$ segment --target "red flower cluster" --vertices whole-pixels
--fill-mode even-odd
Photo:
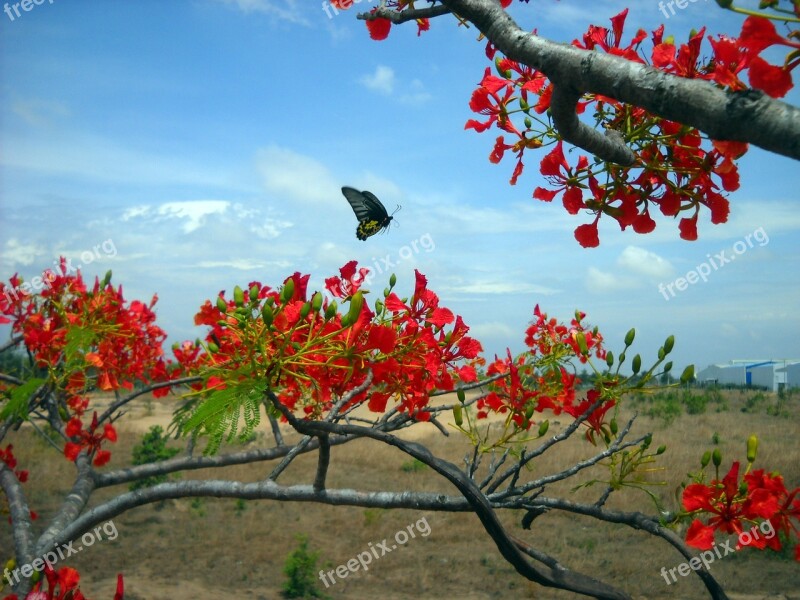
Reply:
[[[99,467],[109,461],[110,453],[99,448],[103,440],[116,441],[116,434],[112,425],[105,424],[101,433],[95,432],[98,427],[96,413],[88,432],[82,428],[81,417],[90,405],[88,392],[95,388],[106,391],[122,389],[132,390],[135,381],[144,383],[166,381],[172,376],[163,357],[162,344],[167,335],[155,322],[155,295],[148,305],[136,300],[129,303],[124,299],[121,286],[116,288],[110,284],[111,272],[101,281],[97,278],[91,288],[87,287],[79,270],[73,275],[68,259],[61,257],[58,269],[45,271],[40,292],[14,275],[7,284],[0,282],[0,322],[12,324],[12,335],[18,335],[40,369],[47,369],[43,383],[58,400],[64,402],[69,411],[65,417],[67,435],[74,440],[64,446],[64,455],[73,461],[84,447],[94,458],[94,464]],[[153,391],[153,396],[163,396],[169,392],[168,387]],[[0,392],[9,385],[0,381]]]
[[[79,415],[88,407],[85,391],[95,386],[102,390],[133,389],[133,381],[159,381],[167,378],[162,346],[166,333],[155,324],[153,307],[158,299],[155,295],[148,305],[136,300],[126,303],[121,288],[114,288],[110,283],[110,271],[102,282],[96,277],[93,288],[87,289],[80,272],[69,274],[68,260],[62,257],[58,271],[47,270],[42,278],[46,283],[39,294],[31,293],[16,274],[11,278],[8,285],[0,282],[0,323],[12,323],[12,333],[22,335],[26,347],[33,356],[38,366],[49,369],[54,384],[66,390],[70,407]],[[163,389],[155,394],[165,395],[169,390]]]
[[[108,440],[113,443],[117,441],[117,434],[115,428],[109,423],[104,424],[102,433],[97,433],[98,425],[97,412],[94,412],[92,421],[88,430],[83,430],[83,425],[79,417],[74,417],[66,424],[66,435],[72,439],[78,440],[67,442],[64,448],[64,454],[67,459],[74,462],[82,450],[86,449],[89,456],[94,456],[93,464],[98,467],[106,464],[110,459],[111,455],[109,451],[100,448],[103,441]]]
[[[188,343],[175,349],[175,355],[187,374],[201,373],[206,381],[196,389],[221,389],[245,380],[261,381],[276,393],[283,404],[291,410],[301,409],[307,415],[319,416],[333,405],[331,401],[363,383],[371,370],[374,391],[353,396],[351,405],[366,401],[373,412],[384,412],[389,398],[396,397],[402,410],[421,420],[429,418],[425,409],[432,389],[452,389],[454,377],[466,381],[476,380],[475,362],[482,346],[467,335],[468,329],[461,318],[439,304],[438,296],[428,288],[426,278],[417,271],[415,290],[410,299],[401,299],[392,290],[394,279],[382,299],[375,300],[375,313],[371,310],[360,287],[367,272],[352,261],[340,269],[340,276],[326,279],[326,288],[334,298],[329,300],[319,291],[309,297],[307,290],[308,276],[297,273],[286,279],[281,290],[274,290],[257,282],[250,283],[247,294],[237,286],[230,301],[220,295],[215,304],[207,301],[195,318],[195,323],[209,326],[205,349]],[[347,305],[347,312],[339,313],[338,300]]]
[[[793,535],[800,539],[800,496],[800,487],[788,492],[781,475],[767,474],[761,469],[745,474],[741,483],[739,479],[739,462],[734,462],[722,481],[714,479],[707,485],[703,483],[693,483],[684,489],[682,500],[684,509],[690,513],[706,513],[712,515],[704,524],[699,518],[693,520],[686,534],[686,541],[690,546],[703,550],[711,549],[717,530],[729,534],[742,534],[747,523],[754,523],[759,520],[768,521],[773,530],[788,539]],[[779,534],[769,538],[748,536],[747,542],[738,542],[737,549],[745,545],[761,549],[767,547],[779,551],[782,543]],[[800,542],[794,549],[795,560],[800,561]]]
[[[0,461],[4,462],[12,470],[16,469],[17,464],[17,460],[13,453],[13,445],[8,443],[4,451],[1,447],[0,450]],[[20,482],[21,483],[25,483],[28,479],[29,472],[26,470],[15,470],[14,473]]]
[[[535,319],[526,332],[525,343],[529,350],[514,361],[509,353],[506,359],[497,359],[488,367],[487,376],[505,373],[509,375],[492,383],[489,394],[477,401],[478,419],[487,418],[490,411],[502,414],[509,413],[511,419],[519,429],[526,430],[531,429],[533,412],[543,413],[547,409],[557,415],[564,411],[577,419],[585,414],[601,396],[599,390],[590,390],[585,399],[575,405],[576,387],[581,381],[568,367],[570,361],[575,360],[585,364],[591,354],[604,361],[606,352],[602,345],[603,337],[596,328],[589,329],[582,323],[585,313],[577,312],[569,326],[548,317],[537,305],[534,310]],[[594,434],[604,434],[606,412],[616,404],[615,400],[611,399],[597,406],[582,424],[588,428],[586,438],[594,444]]]
[[[45,578],[48,586],[48,591],[42,591],[42,581],[36,583],[33,590],[26,595],[24,600],[88,600],[79,589],[79,582],[80,576],[77,570],[67,567],[60,568],[56,574],[48,563],[44,569]],[[123,578],[120,573],[117,577],[117,586],[113,600],[124,600],[124,589]],[[3,597],[3,600],[18,600],[16,593]]]
[[[551,185],[534,189],[533,197],[548,202],[560,194],[565,208],[572,216],[585,209],[594,214],[594,220],[575,229],[575,238],[585,248],[599,245],[598,223],[603,214],[615,220],[624,231],[630,225],[636,233],[645,234],[655,230],[654,208],[669,218],[680,216],[679,229],[682,239],[695,240],[701,206],[709,210],[713,224],[726,222],[729,211],[728,200],[721,194],[739,189],[739,178],[735,161],[747,151],[747,144],[704,140],[699,131],[598,94],[578,104],[579,114],[592,104],[597,124],[623,140],[637,158],[632,167],[622,167],[597,160],[591,163],[587,156],[580,155],[573,167],[565,160],[562,143],[549,120],[541,120],[550,105],[552,85],[542,73],[511,60],[495,56],[496,49],[488,43],[487,56],[494,60],[499,77],[487,70],[469,102],[471,110],[488,118],[484,121],[468,120],[464,128],[482,132],[494,125],[515,138],[510,144],[499,135],[489,158],[498,164],[507,150],[515,151],[517,160],[510,182],[514,186],[523,170],[524,151],[555,143],[554,148],[541,160],[540,171]],[[663,71],[684,77],[710,80],[733,91],[748,87],[738,78],[746,69],[751,86],[779,98],[792,87],[791,70],[800,64],[800,53],[781,67],[768,64],[759,54],[774,44],[798,49],[800,44],[778,35],[769,19],[752,16],[745,21],[739,38],[709,38],[713,50],[709,60],[700,60],[704,29],[693,35],[687,43],[679,46],[663,38],[664,26],[652,32],[650,64]],[[601,50],[637,63],[646,63],[638,48],[648,35],[640,29],[627,45],[621,45],[627,9],[611,19],[612,29],[592,25],[582,39],[572,44],[585,50]],[[517,127],[512,120],[514,113],[523,118],[524,128]]]

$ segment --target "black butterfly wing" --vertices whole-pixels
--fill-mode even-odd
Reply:
[[[375,195],[367,191],[362,192],[350,187],[346,186],[342,188],[342,192],[353,210],[359,222],[356,231],[356,235],[359,240],[365,240],[369,237],[379,232],[384,228],[388,226],[392,218],[388,213],[383,205]]]

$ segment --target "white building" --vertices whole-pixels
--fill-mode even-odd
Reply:
[[[800,387],[800,359],[782,359],[780,360],[733,360],[726,364],[717,364],[711,365],[697,373],[696,378],[699,383],[707,384],[751,386],[764,388],[776,392],[786,387]]]

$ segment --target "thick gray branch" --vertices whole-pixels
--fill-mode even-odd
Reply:
[[[656,115],[697,128],[712,139],[748,142],[772,152],[800,160],[800,109],[756,91],[726,92],[707,81],[687,79],[665,73],[650,67],[596,51],[588,51],[550,41],[522,30],[495,0],[442,0],[442,4],[459,16],[471,22],[501,51],[511,59],[535,68],[543,73],[559,88],[563,86],[574,93],[602,94],[622,102],[641,107]],[[615,143],[597,130],[590,134],[581,128],[576,136],[560,131],[567,141],[586,149],[605,160],[616,162],[621,158]],[[566,110],[566,106],[561,103],[553,109],[559,111]]]

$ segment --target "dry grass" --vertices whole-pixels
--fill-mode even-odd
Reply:
[[[406,545],[372,563],[369,571],[352,574],[325,591],[332,598],[420,598],[457,597],[472,600],[515,597],[549,599],[571,598],[575,595],[541,588],[522,578],[503,560],[474,515],[334,507],[312,504],[247,501],[241,507],[232,499],[175,500],[162,507],[144,506],[113,519],[120,537],[89,547],[66,563],[82,571],[85,592],[97,600],[112,597],[116,572],[124,572],[129,600],[150,600],[207,597],[234,598],[279,598],[286,555],[297,545],[297,534],[308,534],[311,549],[320,552],[322,566],[331,569],[426,516],[431,535],[410,540]],[[575,569],[593,574],[632,593],[637,598],[704,598],[703,588],[696,577],[685,577],[668,587],[658,571],[684,562],[674,550],[646,534],[552,511],[536,520],[530,532],[519,527],[520,512],[502,515],[511,531]],[[703,451],[712,448],[712,436],[718,432],[724,463],[743,458],[746,437],[756,432],[762,440],[757,466],[762,465],[782,471],[789,487],[800,484],[796,423],[800,412],[796,396],[789,405],[789,418],[739,412],[748,394],[733,392],[728,412],[681,416],[668,427],[642,416],[636,423],[635,432],[654,431],[653,448],[664,442],[669,447],[659,464],[666,469],[657,475],[668,483],[656,489],[668,507],[675,508],[675,492],[689,467],[694,470]],[[408,470],[409,458],[398,451],[364,440],[333,449],[330,487],[456,492],[430,470]],[[788,599],[798,599],[798,566],[789,560],[765,553],[743,551],[712,564],[712,571],[734,598],[761,598],[780,592]],[[25,488],[43,523],[58,506],[73,474],[67,462],[23,429],[11,438],[22,465],[30,466],[31,479]],[[593,448],[583,440],[571,440],[536,462],[534,474],[550,472],[588,455]],[[459,463],[468,447],[463,437],[431,434],[424,440],[434,452]],[[609,506],[652,513],[654,507],[643,494],[632,490],[611,498]],[[311,482],[316,462],[311,456],[298,458],[280,482]],[[264,465],[230,468],[224,477],[251,481],[264,478]],[[137,436],[121,434],[110,468],[125,464]],[[155,417],[136,416],[130,424],[140,432],[150,419],[169,412],[169,405],[155,400]],[[11,545],[8,528],[0,530],[0,558],[6,559]],[[596,497],[596,490],[571,495],[566,485],[561,492],[577,499]],[[190,478],[221,477],[220,473],[198,471],[185,475]],[[115,490],[100,490],[93,503],[112,496]]]

